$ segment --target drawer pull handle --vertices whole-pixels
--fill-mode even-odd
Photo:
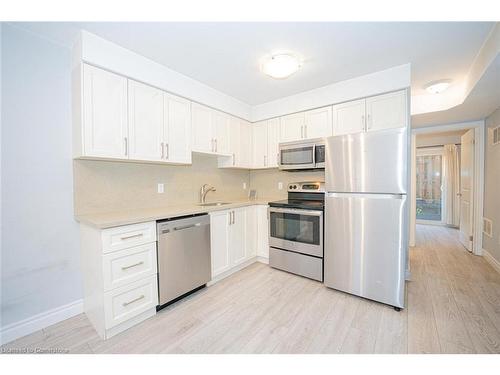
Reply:
[[[125,266],[122,267],[122,270],[125,270],[141,265],[145,263],[142,261],[139,262],[131,265]]]
[[[125,307],[133,303],[145,298],[145,297],[146,296],[143,295],[139,296],[139,297],[132,300],[131,301],[122,303],[123,306]]]
[[[121,237],[121,240],[126,240],[134,238],[141,237],[145,234],[142,233],[138,233],[140,234],[136,234],[128,236]]]

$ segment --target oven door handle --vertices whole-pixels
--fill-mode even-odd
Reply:
[[[270,207],[269,209],[269,213],[275,212],[278,213],[285,213],[298,214],[310,216],[323,216],[323,211],[309,210],[300,209],[280,208],[274,207]]]

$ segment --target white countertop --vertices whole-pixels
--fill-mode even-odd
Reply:
[[[101,229],[125,225],[158,220],[187,215],[202,213],[206,213],[253,205],[266,205],[272,201],[283,199],[284,198],[261,198],[254,200],[220,201],[231,203],[218,206],[201,206],[198,204],[188,204],[142,209],[138,209],[116,212],[92,214],[75,216],[75,218],[78,222]]]

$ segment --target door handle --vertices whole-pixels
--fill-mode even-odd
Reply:
[[[176,227],[173,228],[173,231],[178,231],[191,228],[196,227],[202,225],[199,223],[195,223],[197,224],[188,225],[184,226]]]
[[[166,154],[165,159],[169,159],[169,143],[167,143],[165,144],[166,148]]]
[[[161,159],[164,159],[164,144],[165,143],[161,142]]]
[[[215,152],[217,152],[217,147],[218,149],[217,144],[217,139],[213,140],[215,141]]]
[[[124,155],[127,156],[128,154],[128,141],[127,137],[124,137]]]
[[[304,125],[304,138],[307,138],[307,125]]]
[[[301,125],[301,138],[304,138],[303,133],[303,125]]]
[[[265,154],[264,157],[264,166],[266,166],[267,165],[266,160],[267,156]]]
[[[235,164],[235,153],[233,153],[233,167]]]

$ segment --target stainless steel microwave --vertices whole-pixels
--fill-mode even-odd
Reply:
[[[315,139],[306,141],[303,140],[299,141],[280,143],[279,148],[279,168],[282,170],[289,170],[291,171],[296,170],[325,169],[325,144],[323,139]]]

